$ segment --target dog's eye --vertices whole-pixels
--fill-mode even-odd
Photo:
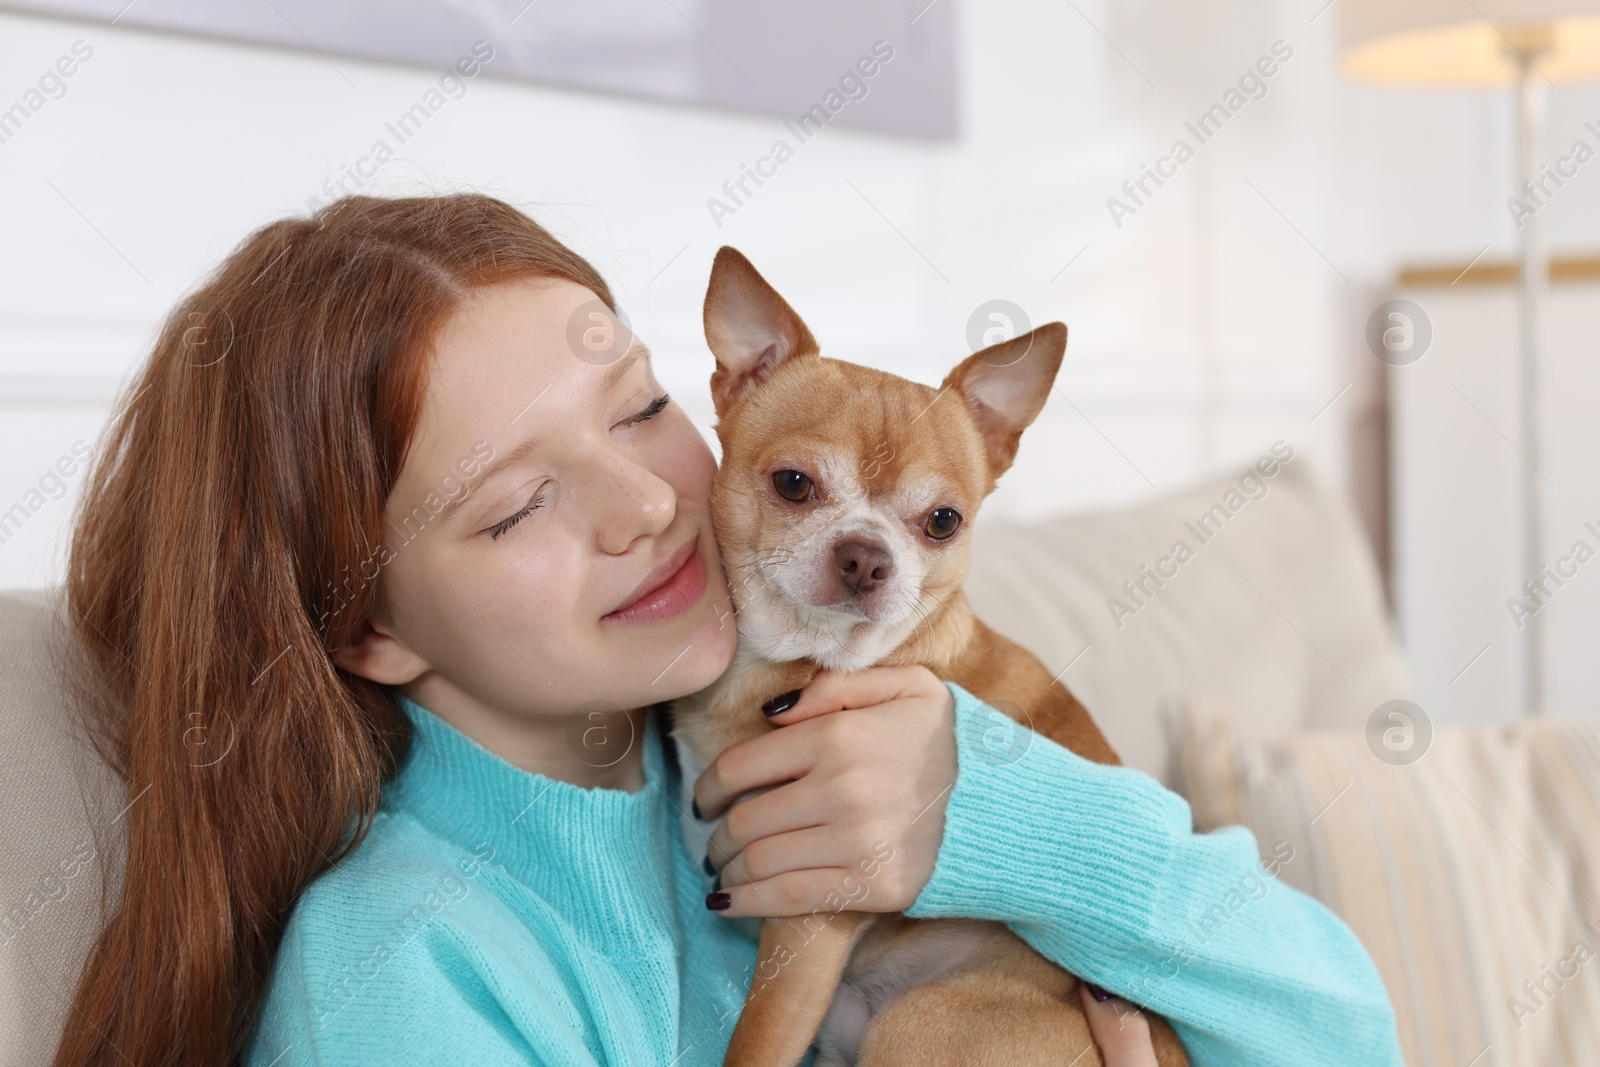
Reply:
[[[802,502],[810,496],[813,486],[812,480],[802,472],[786,468],[775,473],[772,478],[773,484],[778,493],[789,501]]]
[[[954,534],[960,525],[962,517],[958,511],[948,507],[937,507],[931,512],[925,522],[924,528],[926,535],[935,540],[945,540]]]

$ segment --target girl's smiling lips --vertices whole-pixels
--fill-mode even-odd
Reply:
[[[604,616],[601,621],[620,623],[658,621],[677,616],[699,600],[707,585],[707,576],[697,534],[648,574],[629,596],[626,603]]]

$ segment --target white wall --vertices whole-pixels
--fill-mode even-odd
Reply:
[[[1338,420],[1306,421],[1336,390],[1329,267],[1242,183],[1244,173],[1319,240],[1327,227],[1326,184],[1315,180],[1326,141],[1306,128],[1330,82],[1311,44],[1147,207],[1115,229],[1103,203],[1279,37],[1294,34],[1262,3],[1257,24],[1233,29],[1210,60],[1166,71],[1159,55],[1143,61],[1163,88],[1154,91],[1071,7],[1026,3],[961,7],[964,138],[954,143],[917,142],[829,129],[808,144],[734,216],[714,226],[705,201],[784,131],[778,121],[481,80],[439,112],[368,189],[481,187],[520,203],[596,260],[661,358],[668,383],[708,423],[708,358],[696,326],[707,266],[719,243],[740,245],[808,318],[827,351],[934,381],[961,355],[970,311],[993,296],[1015,300],[1037,322],[1060,317],[1073,329],[1061,396],[1053,400],[995,508],[1022,513],[1139,497],[1286,435],[1318,451],[1338,474]],[[283,52],[157,36],[145,32],[0,15],[1,100],[83,38],[95,49],[60,100],[50,102],[0,152],[0,193],[13,205],[0,279],[0,391],[7,399],[0,501],[9,500],[77,437],[91,431],[107,386],[138,358],[158,315],[253,226],[303,207],[325,177],[366,153],[385,123],[432,84],[431,73]],[[34,583],[52,573],[45,552],[68,508],[54,504],[0,555],[0,584]],[[1115,19],[1084,6],[1105,28]]]
[[[1135,500],[1256,454],[1283,437],[1342,484],[1346,441],[1342,387],[1349,382],[1370,295],[1404,259],[1471,258],[1486,242],[1511,247],[1499,176],[1509,171],[1507,106],[1491,96],[1394,94],[1344,84],[1334,70],[1336,12],[1285,0],[1219,5],[1001,0],[958,7],[963,136],[955,142],[926,142],[826,129],[719,229],[705,202],[783,132],[780,121],[480,79],[440,111],[364,191],[485,189],[519,204],[595,261],[658,356],[665,384],[708,426],[708,357],[696,325],[707,267],[718,244],[739,245],[807,318],[826,351],[935,382],[965,351],[966,320],[979,303],[1000,296],[1024,306],[1035,323],[1058,317],[1071,326],[1068,365],[992,509],[1017,515]],[[0,151],[0,228],[0,510],[17,500],[77,439],[92,440],[115,382],[138,360],[162,312],[253,227],[304,207],[326,177],[367,153],[385,123],[434,83],[431,72],[180,38],[0,13],[0,109],[81,38],[95,55]],[[1105,202],[1173,143],[1280,39],[1294,50],[1266,87],[1119,228]],[[69,499],[50,502],[0,552],[0,587],[53,579]],[[1576,184],[1551,212],[1558,245],[1600,239],[1594,190]],[[1551,127],[1564,133],[1600,96],[1558,95]]]

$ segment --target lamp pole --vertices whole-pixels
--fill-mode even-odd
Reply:
[[[1540,311],[1548,281],[1548,253],[1544,243],[1541,211],[1525,217],[1521,226],[1520,299],[1520,359],[1521,436],[1524,461],[1521,472],[1523,571],[1537,584],[1541,570],[1542,508],[1539,466],[1539,377],[1538,372]],[[1544,77],[1533,64],[1537,46],[1528,33],[1521,48],[1511,48],[1518,75],[1517,91],[1520,170],[1524,193],[1532,192],[1537,178],[1545,131],[1547,98]],[[1542,612],[1535,612],[1526,619],[1524,649],[1524,715],[1531,716],[1544,712],[1544,656]]]

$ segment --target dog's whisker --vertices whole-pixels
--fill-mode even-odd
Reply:
[[[921,629],[924,624],[928,627],[930,640],[935,636],[933,625],[933,615],[935,610],[943,605],[945,598],[933,596],[933,605],[926,605],[923,600],[925,593],[920,587],[920,578],[919,580],[918,591],[912,605],[913,609],[918,612],[920,619],[917,629]]]

